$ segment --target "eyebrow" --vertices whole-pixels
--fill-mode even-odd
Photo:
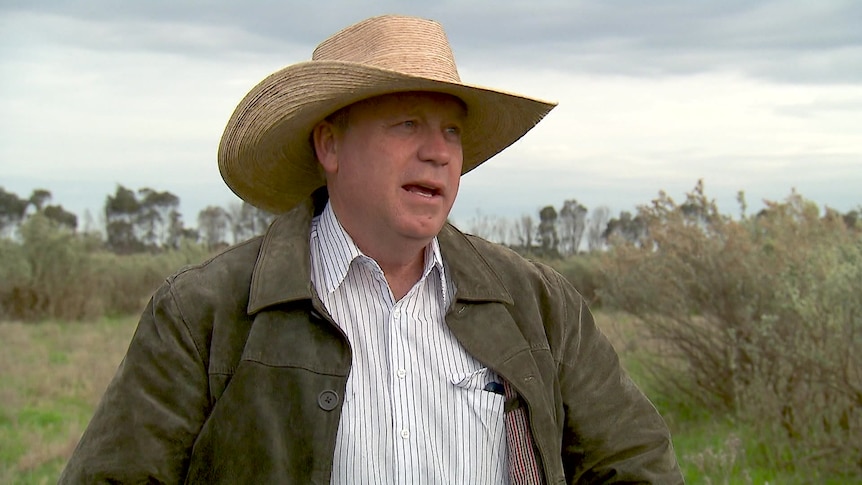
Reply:
[[[434,104],[441,104],[447,101],[453,101],[460,107],[458,115],[462,119],[467,117],[469,110],[467,104],[459,97],[453,94],[438,92],[428,92],[434,99]],[[402,99],[410,100],[429,99],[422,93],[402,93]],[[412,108],[406,112],[412,113],[414,109]],[[410,103],[415,104],[419,103]]]

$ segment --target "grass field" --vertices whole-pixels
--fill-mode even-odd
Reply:
[[[54,483],[87,423],[100,396],[122,358],[134,330],[136,319],[130,317],[86,323],[47,322],[34,324],[0,322],[0,484],[35,484]],[[671,426],[676,449],[688,483],[737,484],[797,484],[808,483],[802,478],[772,470],[758,458],[757,450],[748,445],[757,435],[757,430],[740,429],[729,421],[715,421],[695,410],[678,408],[662,397],[650,392],[643,367],[644,343],[637,333],[637,326],[631,319],[617,314],[597,313],[597,320],[615,344],[632,374],[647,390]]]
[[[0,408],[0,484],[32,484],[55,483],[64,465],[91,416],[93,410],[124,354],[133,332],[136,319],[124,318],[87,323],[44,322],[39,324],[0,323]]]

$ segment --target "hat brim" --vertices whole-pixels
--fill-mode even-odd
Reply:
[[[384,94],[413,91],[441,92],[458,97],[467,106],[467,118],[462,131],[463,175],[515,142],[536,125],[556,104],[498,90],[413,76],[356,63],[339,61],[310,61],[289,66],[269,76],[252,89],[238,105],[228,123],[220,143],[218,158],[220,172],[228,187],[242,199],[255,206],[274,213],[286,212],[325,183],[310,142],[310,135],[315,125],[333,112],[359,101]]]

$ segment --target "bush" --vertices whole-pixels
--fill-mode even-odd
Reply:
[[[602,267],[608,280],[602,299],[640,317],[662,357],[653,371],[666,393],[759,425],[764,431],[763,439],[778,439],[761,450],[779,466],[815,470],[862,472],[862,309],[862,235],[850,229],[840,217],[821,217],[817,206],[794,193],[783,203],[770,203],[759,215],[735,220],[720,214],[699,183],[682,205],[663,194],[639,213],[647,222],[647,233],[636,244],[619,242],[603,257]]]
[[[0,239],[0,318],[13,320],[34,321],[47,319],[74,320],[92,319],[105,315],[122,315],[141,312],[149,296],[166,277],[185,265],[205,259],[209,254],[202,246],[185,242],[180,249],[161,253],[120,256],[100,250],[99,245],[87,236],[77,235],[40,214],[33,214],[19,228],[21,243],[6,239]]]
[[[589,303],[591,307],[596,308],[601,306],[600,294],[599,290],[603,284],[602,278],[603,278],[600,255],[597,253],[582,253],[560,260],[551,260],[547,262],[573,285]]]
[[[96,253],[93,257],[93,265],[100,277],[100,288],[99,297],[105,314],[113,316],[135,314],[143,310],[147,300],[167,276],[177,271],[183,266],[199,262],[207,258],[211,254],[200,244],[184,243],[179,249],[153,254],[141,253],[126,255],[119,255],[107,252]]]
[[[27,219],[20,227],[22,245],[5,239],[2,243],[3,284],[0,288],[0,313],[8,318],[31,320],[47,318],[74,319],[91,318],[100,312],[87,290],[93,285],[93,272],[89,270],[89,256],[81,239],[76,237],[70,230],[59,225],[41,214],[35,214]]]

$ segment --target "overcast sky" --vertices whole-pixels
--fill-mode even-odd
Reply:
[[[656,1],[579,1],[575,0],[394,2],[308,1],[30,1],[0,1],[0,187],[26,197],[35,187],[51,190],[55,202],[82,215],[87,208],[96,217],[118,183],[133,189],[148,187],[178,194],[187,225],[196,225],[197,212],[208,204],[227,205],[236,199],[219,178],[216,159],[218,143],[227,120],[240,99],[266,75],[286,65],[309,59],[314,46],[332,33],[363,18],[384,13],[411,14],[439,20],[447,30],[463,81],[522,93],[561,103],[540,125],[512,147],[465,177],[452,217],[464,225],[478,213],[513,218],[574,197],[590,209],[603,204],[616,213],[649,202],[662,188],[678,200],[701,179],[726,213],[736,213],[735,194],[744,189],[752,209],[763,199],[782,200],[795,188],[802,196],[844,212],[862,205],[862,2],[833,0],[756,2],[748,0]]]

